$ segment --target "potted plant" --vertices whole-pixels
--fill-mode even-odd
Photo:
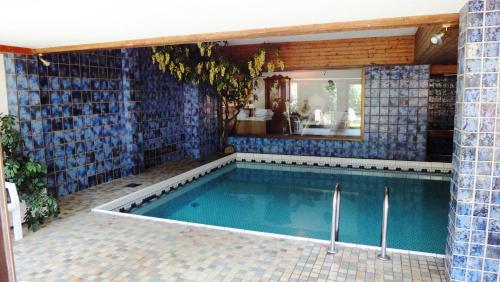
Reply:
[[[44,179],[46,171],[46,167],[40,163],[26,156],[22,152],[22,142],[20,134],[16,129],[16,121],[14,116],[0,114],[0,137],[3,150],[4,166],[4,172],[6,181],[15,183],[21,202],[21,206],[25,205],[24,222],[28,225],[28,229],[37,230],[47,217],[52,216],[56,216],[59,212],[59,207],[56,198],[47,191]],[[22,213],[24,208],[21,208]]]

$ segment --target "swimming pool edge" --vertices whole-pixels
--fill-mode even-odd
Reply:
[[[204,228],[214,230],[229,231],[227,232],[253,235],[271,238],[289,240],[302,241],[323,244],[330,244],[330,241],[306,237],[295,236],[272,233],[227,227],[204,224],[168,219],[125,213],[94,208],[92,212],[116,216],[118,216],[143,220],[153,221],[200,228]],[[391,248],[387,248],[388,253],[394,253],[410,255],[416,255],[439,258],[445,258],[444,254],[431,253],[399,249]],[[339,241],[335,243],[339,246],[355,248],[367,250],[379,250],[381,247],[360,244],[356,244]]]
[[[125,217],[163,222],[200,227],[218,230],[222,230],[239,233],[250,234],[275,238],[307,241],[319,243],[330,243],[326,240],[256,231],[180,221],[168,219],[150,217],[116,211],[118,209],[125,206],[134,207],[144,203],[145,199],[161,196],[164,192],[168,192],[222,167],[237,161],[244,162],[248,161],[252,162],[318,166],[327,166],[349,168],[363,168],[384,170],[405,171],[417,171],[435,173],[449,173],[452,164],[443,163],[377,160],[363,159],[332,158],[326,157],[310,157],[286,155],[261,154],[241,153],[234,153],[159,182],[132,193],[123,196],[91,209],[92,212],[108,214]],[[419,255],[444,258],[444,254],[431,253],[387,248],[391,252],[405,254]],[[339,245],[359,248],[364,249],[379,249],[379,247],[366,245],[338,242]]]

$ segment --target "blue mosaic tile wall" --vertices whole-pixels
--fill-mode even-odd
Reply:
[[[182,119],[185,98],[184,86],[169,76],[158,71],[156,66],[150,63],[151,59],[151,53],[149,47],[139,49],[128,49],[121,51],[124,55],[124,85],[125,107],[122,114],[131,128],[126,130],[132,134],[132,139],[126,152],[130,152],[131,163],[139,166],[133,169],[134,174],[146,168],[153,167],[163,163],[183,157],[184,125]]]
[[[121,144],[122,126],[119,112],[123,97],[121,91],[121,61],[120,52],[115,50],[95,53],[55,54],[45,57],[52,62],[49,68],[38,62],[36,57],[30,56],[6,55],[5,62],[8,81],[17,81],[16,85],[8,84],[9,113],[18,116],[26,152],[47,165],[47,182],[49,186],[54,187],[59,195],[63,195],[120,177],[122,173],[120,148]],[[24,82],[28,74],[28,85]]]
[[[429,65],[404,65],[400,66],[370,66],[365,69],[365,125],[364,141],[303,140],[276,138],[238,137],[232,136],[227,141],[235,146],[236,151],[241,152],[271,153],[316,156],[365,158],[425,161],[426,153],[427,107],[428,99]]]
[[[452,281],[499,281],[500,240],[500,141],[498,116],[500,112],[499,84],[500,30],[500,0],[477,1],[468,1],[460,13],[457,90],[457,98],[455,120],[451,194],[449,217],[449,235],[447,241],[446,258],[445,262],[447,278]]]
[[[47,183],[61,196],[127,175],[139,173],[147,168],[184,157],[202,157],[215,151],[212,138],[216,137],[216,127],[207,127],[206,123],[217,116],[217,104],[212,102],[207,105],[192,100],[193,95],[203,101],[206,96],[193,87],[180,84],[168,75],[160,73],[151,62],[150,48],[142,48],[80,53],[53,54],[45,56],[52,64],[48,67],[43,66],[35,56],[13,55],[7,53],[5,60],[8,93],[9,113],[19,117],[19,126],[24,142],[25,153],[46,164],[48,168]],[[185,107],[196,113],[196,124],[185,124]],[[185,150],[184,143],[192,144],[191,149],[194,153]],[[192,128],[196,134],[189,134],[184,128]]]
[[[219,119],[218,114],[219,106],[219,101],[215,95],[211,93],[199,93],[201,103],[197,105],[201,109],[200,113],[199,134],[198,133],[199,143],[200,157],[203,157],[213,153],[219,150],[220,142]]]
[[[9,114],[19,116],[19,129],[23,137],[24,145],[24,153],[37,160],[45,164],[45,142],[43,132],[42,111],[40,93],[38,65],[38,59],[34,56],[15,56],[11,54],[6,54],[5,65]]]
[[[186,155],[193,158],[200,158],[218,150],[219,143],[218,114],[218,101],[213,93],[201,90],[196,87],[190,86],[185,86],[185,100],[183,116],[184,120],[186,139],[187,141],[183,144]]]

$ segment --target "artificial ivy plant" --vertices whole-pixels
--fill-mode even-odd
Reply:
[[[20,199],[25,202],[27,210],[24,219],[29,228],[36,231],[48,216],[56,216],[59,212],[59,207],[56,198],[47,191],[45,183],[43,180],[46,173],[46,167],[38,162],[24,155],[21,150],[22,144],[20,133],[15,129],[16,121],[14,116],[0,114],[0,137],[3,150],[4,166],[4,170],[6,181],[15,183]]]
[[[249,99],[253,97],[253,92],[257,84],[256,78],[260,76],[265,71],[272,72],[276,69],[284,70],[284,63],[279,56],[279,50],[270,46],[264,46],[260,48],[244,62],[235,62],[224,55],[223,48],[228,44],[225,42],[205,42],[196,44],[171,45],[152,48],[152,62],[157,65],[162,72],[168,72],[180,81],[206,87],[212,88],[214,93],[221,99],[223,110],[222,121],[223,119],[221,145],[225,141],[228,134],[228,128],[232,123],[235,127],[236,117]],[[269,50],[275,53],[272,59],[265,57]],[[233,107],[234,111],[229,110]]]

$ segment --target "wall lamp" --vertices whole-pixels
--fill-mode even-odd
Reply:
[[[430,40],[432,44],[437,45],[442,45],[445,34],[448,32],[448,28],[452,27],[451,26],[451,24],[443,24],[443,26],[440,32],[432,35],[431,39]]]
[[[43,59],[43,54],[39,54],[38,57],[40,61],[45,67],[49,67],[51,63],[47,60],[44,57]]]

